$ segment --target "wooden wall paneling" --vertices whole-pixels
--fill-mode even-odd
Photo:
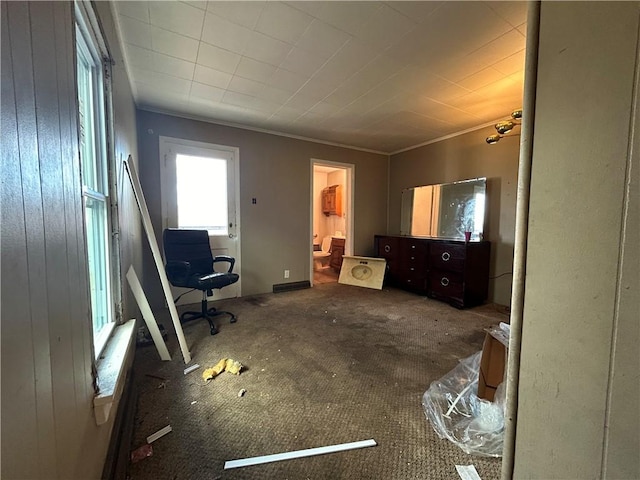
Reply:
[[[9,7],[7,2],[1,2],[1,73],[1,148],[2,166],[1,189],[2,206],[1,253],[1,275],[4,280],[1,285],[2,315],[1,355],[2,361],[2,400],[1,421],[3,434],[1,443],[2,467],[0,474],[1,478],[38,477],[38,462],[34,458],[34,446],[37,442],[35,379],[33,364],[33,346],[30,341],[31,333],[28,299],[29,284],[27,266],[27,254],[18,133],[11,48],[8,19]]]
[[[68,298],[70,287],[68,282],[66,225],[64,221],[66,208],[64,196],[61,150],[60,114],[58,100],[56,50],[61,49],[66,56],[70,54],[68,46],[57,44],[54,28],[54,2],[46,2],[29,9],[31,13],[36,108],[38,119],[38,146],[40,162],[45,236],[44,241],[46,268],[46,278],[40,278],[40,288],[46,280],[45,292],[48,298],[49,312],[49,340],[51,356],[51,373],[52,379],[55,435],[58,447],[58,458],[57,473],[62,478],[71,478],[68,459],[73,458],[73,446],[78,437],[71,426],[75,424],[75,392],[70,321],[71,315]]]
[[[83,335],[85,325],[92,322],[85,303],[80,300],[88,295],[88,291],[82,289],[81,278],[86,277],[86,269],[80,269],[79,261],[86,253],[78,248],[79,242],[84,242],[83,233],[83,218],[80,180],[76,172],[79,171],[78,146],[78,136],[74,120],[77,110],[76,101],[74,39],[73,32],[74,26],[72,10],[73,4],[69,2],[54,2],[54,30],[56,42],[57,93],[60,123],[62,180],[65,209],[65,221],[68,285],[66,302],[69,306],[69,319],[68,324],[70,349],[72,361],[76,421],[70,424],[69,429],[74,438],[72,458],[77,459],[81,455],[79,437],[82,417],[87,423],[93,418],[91,409],[93,392],[91,381],[91,340]]]
[[[23,308],[30,309],[31,336],[23,338],[24,344],[31,343],[34,354],[33,367],[35,373],[36,415],[38,434],[37,442],[28,446],[31,461],[38,461],[41,478],[50,477],[56,470],[57,447],[54,428],[53,396],[51,370],[51,355],[49,339],[48,297],[46,287],[45,234],[38,143],[31,33],[30,2],[9,2],[9,32],[13,58],[17,61],[13,65],[18,125],[18,129],[25,221],[29,289]]]
[[[75,119],[77,110],[75,76],[75,66],[72,3],[56,3],[54,21],[57,45],[64,44],[67,48],[56,48],[58,80],[58,99],[60,114],[62,170],[64,192],[68,277],[69,288],[68,297],[71,313],[72,350],[74,369],[74,381],[77,407],[91,400],[92,395],[90,365],[91,352],[90,339],[85,339],[83,332],[84,326],[91,322],[87,303],[81,300],[88,295],[88,290],[82,280],[86,275],[86,264],[80,265],[80,259],[85,257],[84,249],[79,247],[84,243],[81,186],[79,175],[78,134]]]

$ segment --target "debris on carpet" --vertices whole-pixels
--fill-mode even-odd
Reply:
[[[237,360],[223,358],[215,366],[207,369],[203,372],[202,377],[205,382],[208,382],[217,376],[224,371],[237,375],[239,375],[243,367],[243,365]]]

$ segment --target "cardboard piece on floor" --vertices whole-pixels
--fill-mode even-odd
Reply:
[[[378,444],[372,439],[369,440],[346,443],[322,447],[313,448],[289,452],[229,461],[225,462],[224,469],[230,469],[285,460],[312,456],[373,446]]]
[[[508,338],[501,329],[494,328],[487,331],[483,345],[478,382],[478,397],[493,402],[497,388],[504,381],[507,363],[508,353]]]
[[[182,328],[172,295],[169,282],[166,274],[148,210],[140,182],[134,167],[131,156],[123,162],[133,188],[134,196],[138,205],[142,218],[143,224],[161,282],[174,327],[176,332],[185,364],[191,363],[191,356],[187,346]]]
[[[135,271],[132,264],[126,275],[127,280],[136,300],[142,314],[143,318],[150,333],[161,360],[165,361],[172,360],[156,321]]]
[[[379,258],[355,256],[343,256],[343,260],[339,278],[339,283],[381,290],[385,274],[386,262],[385,258]]]

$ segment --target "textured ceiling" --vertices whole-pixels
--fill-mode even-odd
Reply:
[[[521,106],[526,26],[526,2],[429,2],[237,2],[233,1],[139,2],[113,2],[135,100],[143,108],[288,134],[388,153],[407,148],[507,117],[512,110]]]

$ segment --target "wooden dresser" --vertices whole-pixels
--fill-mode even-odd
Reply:
[[[481,304],[487,299],[488,293],[490,249],[490,241],[470,242],[401,236],[388,236],[376,235],[374,240],[376,256],[387,259],[386,283],[440,300],[445,301],[458,308],[469,307]]]

